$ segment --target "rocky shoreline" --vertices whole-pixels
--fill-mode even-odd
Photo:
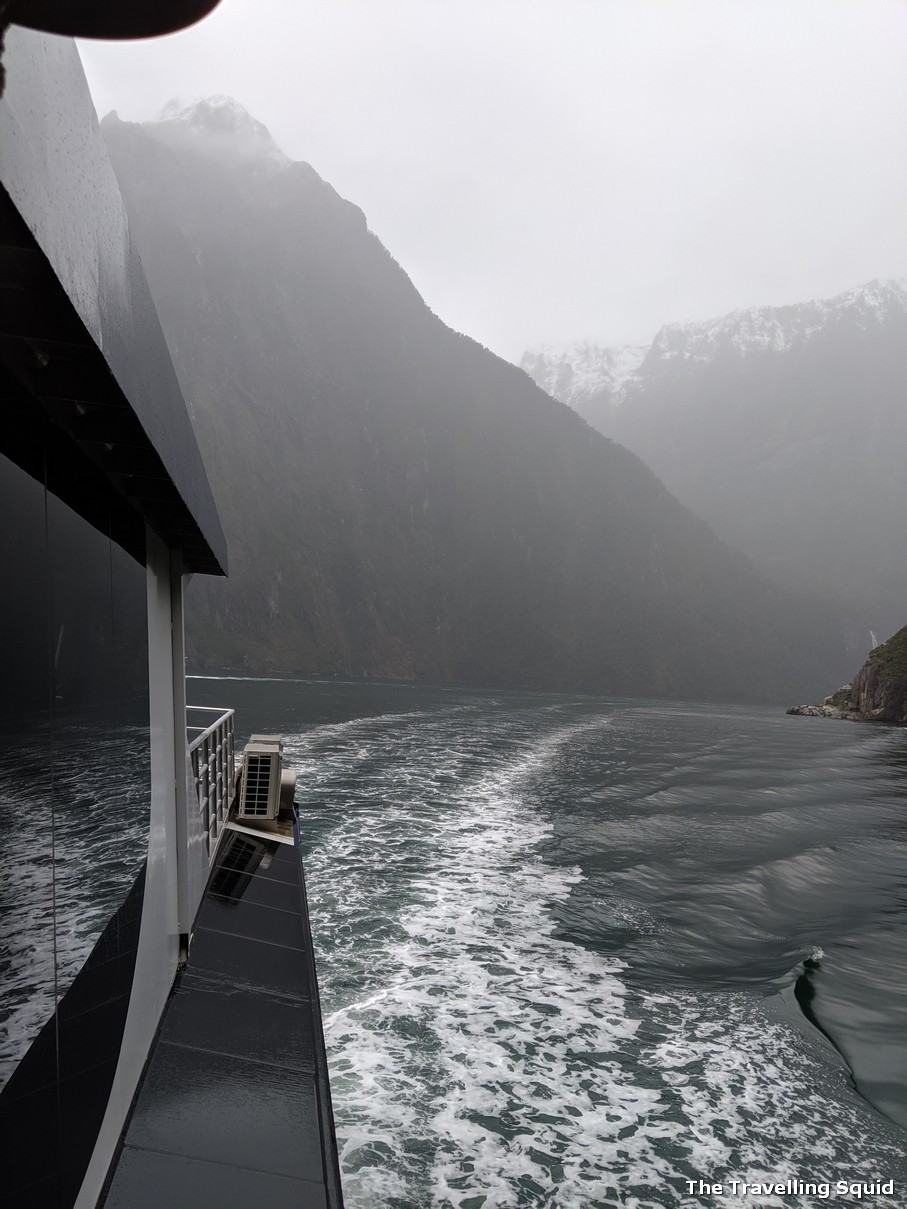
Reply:
[[[852,690],[852,685],[846,685],[836,693],[826,698],[821,705],[807,704],[794,706],[786,710],[786,714],[813,717],[821,717],[842,720],[864,721],[869,719],[854,708],[842,708],[834,701],[847,690],[848,694],[848,704],[852,705],[852,699],[849,695]]]
[[[886,642],[875,648],[852,682],[843,686],[825,699],[821,705],[796,705],[787,710],[787,714],[859,721],[877,721],[907,726],[907,626]]]

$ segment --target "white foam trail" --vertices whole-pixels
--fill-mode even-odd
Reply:
[[[795,1031],[765,1019],[755,1001],[742,995],[646,994],[626,990],[621,964],[559,939],[549,907],[568,898],[581,876],[579,869],[548,866],[536,855],[551,826],[531,804],[533,783],[587,732],[604,725],[601,717],[543,735],[483,719],[481,729],[446,715],[442,720],[400,720],[369,741],[364,722],[320,765],[313,761],[310,794],[331,806],[320,816],[331,828],[307,865],[319,944],[319,974],[330,1009],[325,1022],[346,1201],[350,1209],[412,1206],[421,1209],[509,1209],[521,1205],[561,1209],[682,1204],[685,1178],[798,1178],[812,1161],[850,1170],[851,1155],[885,1154],[885,1145],[850,1107],[844,1073],[822,1065]],[[349,944],[338,943],[337,913],[352,924]]]

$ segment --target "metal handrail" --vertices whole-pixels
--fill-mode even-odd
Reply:
[[[234,744],[234,710],[220,707],[187,706],[187,736],[202,826],[206,836],[206,849],[210,861],[216,852],[217,840],[227,819],[232,797],[235,778]],[[188,725],[188,716],[194,713],[214,714],[215,718],[204,728]],[[197,732],[192,738],[188,732]]]

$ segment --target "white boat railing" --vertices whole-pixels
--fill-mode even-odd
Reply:
[[[235,776],[234,751],[234,710],[217,707],[187,706],[187,730],[189,751],[209,860],[214,857],[218,838],[226,822],[233,795]],[[208,715],[212,719],[204,726],[190,724],[192,719],[207,721],[197,715]]]

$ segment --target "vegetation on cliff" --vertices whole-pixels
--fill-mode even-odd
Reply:
[[[886,689],[900,684],[907,692],[907,625],[890,639],[873,650],[868,659],[868,665],[877,669],[879,682]]]
[[[904,383],[907,378],[907,281],[875,281],[830,299],[738,311],[710,321],[668,325],[647,349],[636,350],[629,375],[622,380],[608,364],[606,350],[585,348],[586,364],[575,349],[562,364],[527,355],[526,368],[599,430],[637,453],[679,499],[780,583],[810,587],[849,614],[850,670],[860,663],[870,630],[887,637],[903,623],[907,586],[907,561],[903,557],[903,518],[907,510],[907,409],[904,405]],[[618,393],[593,389],[609,382],[609,371]],[[571,375],[571,357],[580,372]]]
[[[875,648],[853,680],[825,699],[822,706],[796,706],[787,713],[895,723],[907,723],[907,626],[886,642]]]
[[[190,408],[230,545],[230,580],[192,585],[188,645],[196,671],[226,667],[673,697],[774,701],[812,692],[847,671],[840,626],[818,603],[777,589],[670,495],[643,462],[537,388],[523,372],[443,325],[366,224],[365,217],[307,166],[282,157],[261,127],[231,109],[229,130],[209,105],[141,127],[109,117],[102,124],[168,343]]]

